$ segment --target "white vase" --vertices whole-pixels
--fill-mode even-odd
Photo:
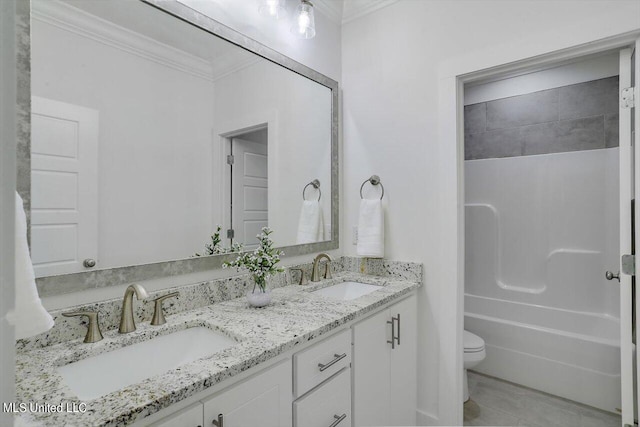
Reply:
[[[270,304],[272,298],[270,289],[265,289],[264,293],[259,287],[256,287],[255,291],[250,291],[246,293],[247,300],[251,306],[256,307],[263,307]]]

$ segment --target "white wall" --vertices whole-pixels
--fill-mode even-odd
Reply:
[[[604,278],[603,271],[615,269],[619,258],[619,167],[619,153],[617,148],[492,159],[465,161],[465,265],[465,293],[487,297],[589,313],[619,317],[619,289]]]
[[[561,65],[552,68],[523,74],[512,77],[484,83],[466,85],[464,92],[464,105],[468,105],[550,89],[619,75],[619,52],[615,52],[588,58],[588,59]]]
[[[356,223],[358,207],[357,187],[373,172],[381,176],[388,196],[386,240],[386,256],[391,259],[423,262],[425,267],[425,285],[420,291],[419,392],[419,421],[425,424],[460,425],[462,421],[461,337],[455,335],[462,326],[460,273],[463,266],[458,259],[462,231],[457,220],[462,204],[457,194],[461,175],[458,169],[459,149],[457,145],[455,76],[535,56],[640,28],[640,3],[633,1],[517,1],[401,1],[344,25],[342,30],[344,150],[344,228],[342,244],[347,255],[355,254],[349,232]]]
[[[323,208],[326,230],[331,231],[331,90],[304,77],[290,72],[268,61],[261,61],[215,82],[214,116],[216,120],[214,135],[235,131],[247,126],[258,125],[269,119],[268,140],[268,193],[269,227],[274,230],[273,239],[277,246],[292,245],[296,242],[298,220],[302,203],[302,188],[314,179],[320,179],[322,193],[321,204]],[[307,198],[318,197],[311,186],[307,191]],[[330,234],[325,234],[326,240],[330,240]],[[220,144],[219,138],[213,144]]]

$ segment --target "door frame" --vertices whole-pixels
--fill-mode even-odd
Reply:
[[[225,209],[227,215],[230,220],[231,227],[234,231],[239,229],[238,224],[234,223],[234,213],[238,213],[234,205],[236,203],[233,198],[234,192],[239,189],[235,185],[239,184],[234,182],[234,172],[233,168],[237,163],[239,166],[237,152],[234,151],[234,144],[237,149],[237,142],[235,145],[233,140],[239,140],[253,144],[260,145],[266,145],[267,153],[266,155],[268,160],[268,127],[267,123],[262,125],[258,125],[250,130],[239,133],[234,136],[228,138],[228,144],[225,144],[225,148],[229,149],[228,153],[232,154],[235,157],[232,166],[225,162],[226,170],[225,175],[228,181],[223,189],[229,191],[231,202],[231,209]],[[262,130],[263,129],[267,129],[267,140],[266,144],[261,144],[251,141],[243,139],[243,136],[252,131]],[[240,242],[246,250],[253,251],[252,246],[256,246],[256,244],[248,244],[244,241]],[[238,242],[238,237],[234,235],[234,239],[229,243],[234,243]],[[267,207],[267,222],[269,212]],[[268,175],[267,177],[267,190],[268,188]],[[244,212],[244,203],[242,209]],[[243,218],[246,218],[243,213]],[[230,200],[228,198],[224,200]]]
[[[212,231],[218,221],[222,227],[221,237],[226,240],[226,230],[230,227],[231,219],[230,213],[225,204],[231,198],[230,177],[230,170],[227,161],[227,155],[231,154],[231,141],[234,137],[267,127],[268,155],[270,160],[268,166],[268,176],[274,176],[273,172],[279,169],[274,153],[278,139],[278,116],[275,110],[266,111],[258,112],[237,118],[227,123],[221,123],[212,133],[213,146],[212,155],[212,164],[216,165],[211,176],[213,193],[211,210],[212,214]]]
[[[480,60],[477,54],[467,61],[459,58],[441,65],[439,72],[439,92],[438,111],[439,123],[438,136],[441,146],[446,148],[446,154],[455,156],[456,160],[455,168],[443,174],[455,184],[456,190],[453,196],[455,200],[446,199],[455,203],[455,216],[447,224],[445,232],[453,242],[452,253],[452,259],[446,259],[444,268],[454,273],[455,285],[443,293],[442,300],[448,297],[455,301],[455,309],[448,319],[455,341],[455,351],[451,346],[439,353],[446,354],[448,349],[454,350],[455,354],[444,368],[447,374],[439,379],[439,389],[448,391],[456,408],[439,407],[439,422],[449,421],[455,425],[463,425],[463,367],[464,287],[465,251],[464,232],[465,228],[464,209],[465,198],[464,187],[464,85],[473,82],[485,81],[494,78],[505,78],[527,72],[544,69],[550,66],[573,61],[578,58],[630,46],[640,35],[640,29],[609,37],[589,41],[562,49],[549,51],[538,55],[514,60],[510,62],[492,61],[485,57]],[[450,208],[446,213],[453,213]],[[439,363],[443,364],[442,356]]]

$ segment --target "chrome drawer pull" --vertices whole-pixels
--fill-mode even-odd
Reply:
[[[328,427],[335,427],[342,421],[347,417],[346,413],[340,416],[338,415],[334,415],[335,421]]]
[[[318,365],[319,369],[321,372],[327,369],[333,365],[347,356],[347,355],[348,354],[345,353],[341,354],[334,354],[334,359],[328,363],[326,364],[319,363]]]
[[[400,344],[400,314],[398,314],[397,317],[392,316],[391,321],[387,321],[386,323],[391,325],[391,341],[387,340],[387,343],[391,344],[393,350],[395,347],[396,341],[399,346]],[[396,334],[396,320],[397,322],[397,337]]]
[[[212,422],[213,425],[217,427],[224,427],[224,419],[223,414],[219,414],[216,421],[216,419],[215,418]]]

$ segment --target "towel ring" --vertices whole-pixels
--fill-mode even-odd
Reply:
[[[381,193],[380,200],[382,200],[384,195],[384,187],[381,182],[380,177],[376,175],[372,175],[372,176],[363,182],[360,188],[360,193],[361,199],[364,199],[362,192],[364,186],[368,181],[372,186],[380,185],[381,189]]]
[[[307,200],[305,198],[305,193],[306,189],[310,186],[313,186],[313,188],[317,189],[319,193],[318,200],[319,202],[321,198],[320,181],[317,179],[315,179],[309,183],[303,188],[302,195],[303,200]]]

